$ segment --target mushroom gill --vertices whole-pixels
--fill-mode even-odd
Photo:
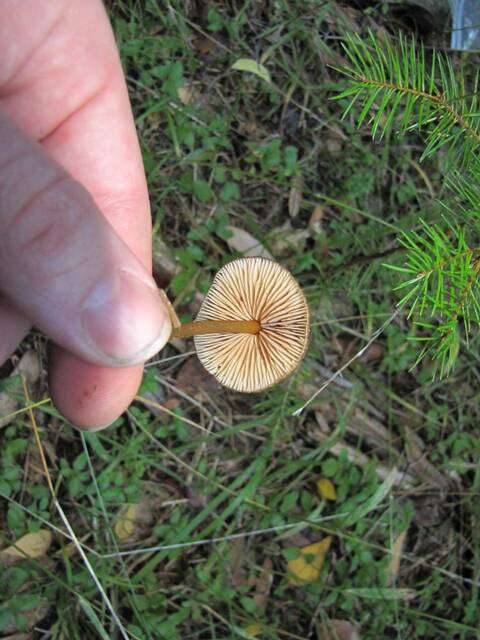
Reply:
[[[195,335],[194,339],[199,359],[208,371],[227,387],[242,392],[256,392],[272,386],[292,373],[297,367],[305,353],[309,334],[309,314],[307,302],[299,286],[291,274],[279,264],[269,259],[257,257],[234,260],[223,267],[217,274],[194,323],[208,321],[220,322],[227,326],[228,322],[255,321],[259,327],[256,332],[234,333],[224,331],[202,335]]]

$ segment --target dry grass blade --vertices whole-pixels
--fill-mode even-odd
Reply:
[[[400,564],[406,539],[407,530],[402,531],[394,541],[392,545],[391,557],[388,565],[386,569],[387,582],[387,586],[394,585],[400,568]]]
[[[124,640],[130,640],[130,637],[118,616],[113,606],[96,574],[66,516],[57,498],[46,460],[37,425],[31,406],[28,410],[30,421],[41,460],[45,473],[52,499],[61,519],[71,537],[73,542],[97,588],[121,635]],[[26,401],[30,406],[30,398],[26,379],[22,375],[22,383]]]
[[[299,416],[312,401],[319,395],[333,382],[356,360],[363,355],[366,351],[392,322],[394,321],[401,311],[401,306],[383,323],[377,331],[376,330],[366,344],[342,366],[328,379],[321,386],[302,406],[292,413],[293,416]]]

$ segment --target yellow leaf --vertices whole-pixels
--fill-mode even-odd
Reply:
[[[328,478],[322,478],[317,481],[317,489],[320,496],[326,500],[335,501],[336,499],[336,492],[334,484]]]
[[[269,83],[271,82],[270,75],[268,69],[263,65],[257,62],[256,60],[243,58],[238,60],[230,67],[234,70],[245,71],[256,75],[261,78],[265,81]]]
[[[52,542],[52,535],[50,531],[46,530],[39,530],[39,531],[31,533],[25,535],[15,542],[15,546],[12,545],[1,552],[1,556],[7,556],[15,561],[22,559],[26,556],[34,558],[46,555],[47,552]]]
[[[135,527],[135,522],[139,505],[137,504],[126,504],[120,510],[114,529],[117,536],[120,540],[125,540],[129,538],[133,535]]]
[[[318,578],[324,562],[325,555],[330,547],[331,543],[331,535],[318,542],[310,545],[301,549],[298,557],[288,562],[288,570],[290,574],[291,580],[294,584],[301,584],[313,582]]]
[[[256,637],[260,634],[262,630],[262,626],[258,623],[252,623],[245,628],[245,632],[247,636],[254,637]]]

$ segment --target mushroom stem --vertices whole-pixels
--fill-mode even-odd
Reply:
[[[246,333],[256,335],[260,330],[260,323],[255,320],[206,320],[202,321],[196,321],[183,324],[178,327],[174,327],[172,331],[171,337],[180,338],[185,338],[200,335],[223,333],[230,334],[237,334]]]

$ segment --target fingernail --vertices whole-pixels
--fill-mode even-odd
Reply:
[[[106,429],[112,425],[116,420],[114,420],[104,425],[98,426],[79,426],[72,423],[70,423],[73,428],[80,432],[85,433],[95,433],[103,430]]]
[[[95,285],[84,302],[81,317],[81,321],[88,338],[102,355],[102,359],[107,365],[118,366],[128,366],[143,362],[160,350],[169,339],[171,331],[170,319],[153,280],[151,284],[145,279],[127,271],[117,271]]]

